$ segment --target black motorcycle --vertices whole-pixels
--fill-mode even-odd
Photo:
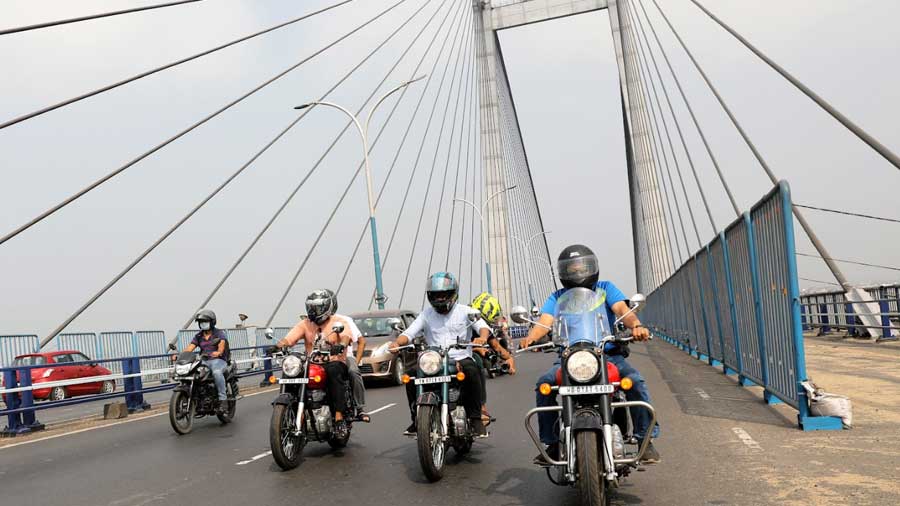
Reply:
[[[633,340],[629,335],[610,335],[610,326],[605,320],[604,304],[592,290],[576,288],[567,291],[557,302],[556,330],[554,342],[547,345],[558,348],[561,355],[561,366],[554,385],[544,383],[539,388],[540,394],[547,395],[557,391],[562,405],[534,408],[527,413],[525,419],[526,430],[546,461],[548,478],[556,485],[568,485],[577,487],[582,505],[605,506],[609,503],[609,489],[618,487],[619,481],[636,468],[650,442],[648,437],[635,451],[629,451],[624,434],[629,433],[627,409],[639,406],[649,410],[651,416],[650,431],[656,422],[656,413],[650,404],[639,401],[617,401],[633,384],[631,378],[620,378],[616,366],[607,360],[605,345],[609,343],[623,345]],[[558,460],[547,454],[531,424],[531,419],[539,412],[560,411]],[[518,322],[528,322],[524,308],[514,308],[512,318]],[[639,294],[632,298],[632,311],[637,311],[645,299]]]
[[[485,367],[489,378],[494,378],[501,375],[508,374],[510,369],[509,364],[490,346],[485,349],[485,352],[483,358]],[[502,347],[508,350],[509,347],[507,339],[499,336],[498,338]],[[500,331],[494,330],[495,335]]]
[[[343,353],[342,347],[328,345],[320,334],[309,356],[299,351],[276,354],[275,363],[281,367],[282,375],[277,381],[281,391],[274,401],[269,433],[270,445],[275,462],[284,470],[295,469],[300,463],[302,451],[308,441],[326,442],[334,449],[344,448],[349,441],[354,415],[357,411],[349,382],[346,386],[348,412],[344,418],[348,428],[346,437],[337,437],[333,431],[335,423],[333,414],[330,409],[325,388],[326,380],[325,364],[333,353]],[[344,330],[343,324],[336,324],[332,329],[334,333],[339,334]]]
[[[235,416],[237,399],[239,394],[238,381],[233,363],[229,362],[225,372],[227,399],[224,408],[221,412],[217,412],[219,400],[211,369],[203,362],[211,358],[194,352],[181,352],[175,361],[173,378],[176,384],[169,402],[169,417],[170,423],[175,432],[181,435],[190,433],[195,419],[215,415],[223,425],[231,422]]]

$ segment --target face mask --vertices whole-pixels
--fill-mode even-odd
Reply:
[[[211,326],[210,322],[206,321],[202,321],[198,323],[201,330],[210,330]]]

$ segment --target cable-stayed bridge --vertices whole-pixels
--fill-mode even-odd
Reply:
[[[132,412],[163,405],[171,385],[163,384],[167,341],[182,343],[200,307],[250,307],[253,325],[230,330],[247,363],[264,368],[253,347],[266,343],[261,328],[294,325],[307,292],[324,286],[338,292],[342,312],[423,307],[423,279],[442,269],[459,275],[463,301],[485,290],[497,295],[504,309],[536,306],[557,287],[547,207],[565,203],[541,193],[538,169],[531,165],[502,42],[504,31],[589,13],[604,22],[595,27],[611,36],[618,77],[617,125],[625,147],[619,176],[627,180],[628,204],[615,219],[630,220],[632,236],[602,239],[632,244],[635,287],[649,298],[642,319],[660,338],[635,357],[661,403],[666,434],[684,432],[707,417],[726,421],[714,426],[753,449],[728,420],[762,424],[773,442],[798,437],[783,428],[840,429],[841,420],[812,411],[804,332],[835,328],[888,345],[898,335],[897,285],[871,286],[844,273],[848,265],[897,271],[878,258],[832,255],[834,235],[806,215],[833,215],[890,229],[898,217],[842,207],[832,195],[815,202],[795,202],[784,168],[772,162],[690,42],[683,16],[716,30],[793,90],[889,171],[900,166],[895,149],[768,54],[707,2],[640,0],[411,0],[364,2],[350,0],[296,4],[290,16],[260,15],[266,22],[255,29],[186,45],[187,50],[137,62],[111,81],[79,80],[0,116],[0,141],[11,150],[40,134],[41,147],[90,141],[93,131],[79,128],[79,121],[101,110],[110,123],[95,136],[108,138],[108,149],[78,151],[63,176],[5,173],[10,203],[32,189],[26,204],[11,207],[0,228],[0,251],[14,287],[31,265],[49,264],[41,284],[68,304],[64,312],[42,312],[38,322],[24,310],[42,301],[10,296],[9,329],[0,329],[4,367],[25,352],[74,348],[107,363]],[[0,42],[20,50],[52,40],[53,30],[76,30],[85,38],[131,21],[136,27],[158,15],[215,23],[218,17],[247,15],[238,2],[193,1],[144,5],[0,27]],[[532,451],[517,443],[520,415],[533,403],[531,382],[543,365],[529,355],[519,375],[489,383],[503,427],[496,444],[514,453]],[[58,410],[98,409],[100,397],[85,405],[75,396],[58,404],[34,402],[31,385],[11,368],[5,372],[4,395],[25,394],[4,406],[10,435],[54,424]],[[266,448],[253,438],[266,427],[266,392],[242,402],[263,408],[222,431],[238,436],[238,459],[212,452],[204,460],[243,472]],[[520,504],[546,504],[559,494],[546,483],[522,485],[531,476],[488,455],[495,469],[479,495],[510,494]],[[185,502],[187,490],[158,491],[178,474],[170,470],[148,478],[149,485],[116,485],[84,496],[85,503]],[[130,458],[165,461],[182,448],[145,449],[166,427],[150,420],[108,430],[137,443]],[[366,473],[384,457],[401,466],[413,445],[398,442],[349,449],[341,460],[355,472]],[[136,315],[155,310],[150,290],[168,273],[177,273],[179,309],[155,320]],[[126,457],[106,455],[97,435],[57,443],[65,454],[87,447],[90,459],[115,478]],[[803,294],[803,261],[821,261],[830,277],[828,295]],[[227,99],[191,94],[192,74],[203,84],[218,71]],[[165,75],[183,75],[167,102],[142,104]],[[386,438],[403,428],[404,409],[395,407],[375,430]],[[10,468],[40,445],[13,448],[0,476],[21,476]],[[664,494],[638,477],[633,495],[663,500]],[[394,389],[376,389],[371,396],[386,406],[404,402]],[[741,186],[750,170],[772,191],[751,193]],[[735,143],[750,156],[740,170],[727,162]],[[697,458],[710,466],[733,456],[716,448]],[[278,494],[246,489],[237,494],[282,503]],[[752,491],[736,487],[723,495],[744,504]],[[602,234],[604,218],[598,216],[595,229],[583,231],[586,244]],[[344,493],[305,480],[305,488],[342,497]],[[711,126],[702,112],[712,105],[724,120]],[[142,331],[129,321],[151,321],[165,331]],[[375,494],[392,475],[381,470],[373,476]],[[27,497],[24,478],[8,497]],[[88,328],[84,322],[113,321],[112,328]],[[213,426],[190,445],[217,437]],[[669,342],[710,366],[675,353]],[[671,466],[684,450],[672,442]],[[712,496],[680,495],[684,504]],[[62,161],[49,150],[45,168]],[[721,141],[725,129],[734,138],[727,148]],[[345,464],[322,461],[333,471]]]

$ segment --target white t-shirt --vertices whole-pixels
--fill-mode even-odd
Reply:
[[[462,344],[471,342],[471,333],[468,328],[470,324],[468,314],[480,314],[477,310],[462,304],[457,304],[446,314],[439,314],[431,305],[425,308],[402,334],[410,338],[424,332],[426,343],[430,346],[448,347],[458,342]],[[461,349],[449,349],[449,357],[456,360],[472,357],[472,349],[468,347]],[[477,331],[489,328],[483,320],[479,318],[475,323],[471,324],[471,328]]]
[[[349,327],[350,332],[351,336],[351,343],[347,347],[347,357],[354,357],[354,348],[362,334],[355,322],[350,316],[336,314],[334,315],[346,321]]]

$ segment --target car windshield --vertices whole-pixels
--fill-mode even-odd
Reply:
[[[362,334],[367,337],[374,336],[381,336],[390,335],[392,331],[391,324],[391,320],[396,320],[396,317],[368,317],[366,318],[359,318],[354,320]]]
[[[46,359],[42,356],[26,356],[22,357],[15,358],[14,365],[17,366],[23,366],[42,365],[46,364]]]

